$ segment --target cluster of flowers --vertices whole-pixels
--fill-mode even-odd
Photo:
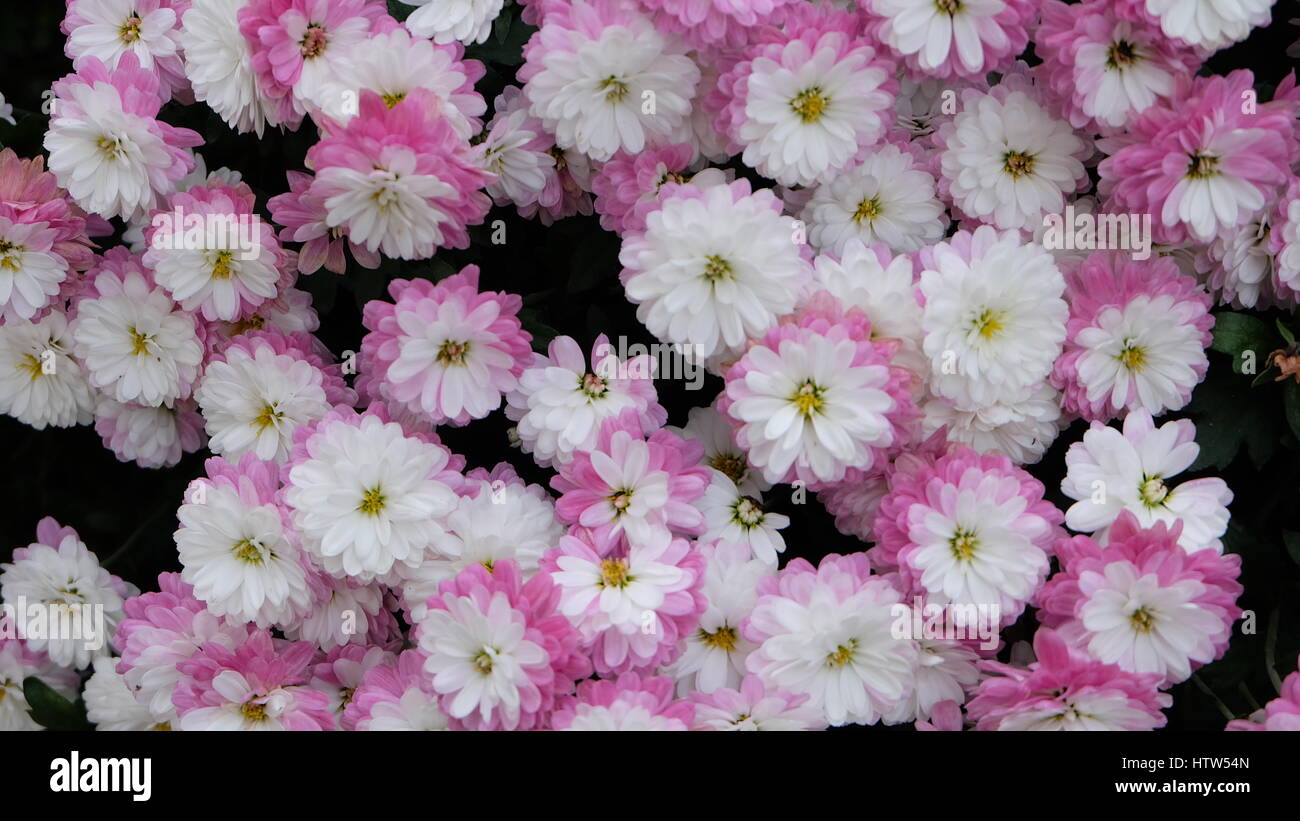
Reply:
[[[213,455],[177,510],[179,571],[144,594],[104,570],[74,531],[48,519],[0,571],[0,599],[103,606],[102,650],[74,638],[0,638],[0,727],[33,727],[20,686],[27,675],[74,693],[84,669],[89,716],[102,729],[817,729],[844,724],[915,723],[919,729],[1152,729],[1163,725],[1168,689],[1225,652],[1238,609],[1240,558],[1223,552],[1232,492],[1216,477],[1173,483],[1198,457],[1192,422],[1155,420],[1185,407],[1207,368],[1213,305],[1295,307],[1300,301],[1300,94],[1290,76],[1259,102],[1250,71],[1196,77],[1205,58],[1269,20],[1269,0],[1127,0],[964,2],[904,0],[520,0],[533,33],[517,78],[489,107],[474,87],[486,70],[464,48],[488,38],[504,0],[421,1],[403,24],[369,0],[67,0],[66,51],[75,71],[56,83],[44,161],[0,152],[0,410],[38,429],[91,423],[120,459],[156,469],[206,447]],[[661,342],[697,346],[725,389],[673,428],[644,363],[560,336],[536,354],[516,295],[483,289],[474,265],[441,281],[397,280],[365,307],[358,359],[342,364],[314,335],[320,322],[297,277],[463,248],[494,204],[546,223],[593,211],[621,240],[621,283],[641,322]],[[314,124],[321,136],[264,217],[236,170],[205,168],[198,134],[157,119],[163,104],[198,101],[240,133]],[[812,491],[860,551],[781,563],[787,519],[762,502],[778,483]],[[436,434],[505,408],[522,452],[554,472],[550,490],[523,482],[508,464],[473,469]],[[1153,219],[1151,252],[1047,242],[1044,220],[1069,207],[1099,220]],[[182,211],[254,227],[248,248],[183,243],[158,216]],[[1028,470],[1075,418],[1092,425],[1068,450],[1062,513]],[[1298,729],[1300,678],[1290,677],[1280,698],[1243,727]],[[1039,630],[1003,664],[998,633],[1033,607]],[[122,245],[98,250],[112,217],[127,223]],[[900,633],[900,612],[925,611],[926,630]],[[735,157],[773,188],[720,167]],[[1037,65],[1016,62],[1032,38]]]

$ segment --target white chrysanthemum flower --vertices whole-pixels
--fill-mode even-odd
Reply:
[[[13,221],[0,214],[0,321],[10,322],[30,319],[59,293],[61,283],[67,278],[68,268],[66,260],[51,250],[56,233],[44,222],[25,223]]]
[[[146,253],[145,260],[153,269],[157,283],[167,290],[173,299],[189,312],[202,311],[204,318],[236,321],[246,312],[247,303],[256,304],[277,296],[280,277],[274,245],[261,242],[260,238],[274,230],[255,216],[228,214],[231,226],[235,219],[249,219],[251,224],[239,227],[239,235],[254,238],[249,248],[239,248],[224,231],[218,231],[210,247],[194,247],[186,238],[186,227],[177,219],[171,228],[161,228],[154,234],[151,246]],[[218,218],[217,214],[204,214],[209,223]]]
[[[238,11],[248,5],[251,0],[191,0],[190,8],[183,14],[180,41],[185,53],[185,72],[193,87],[196,100],[207,103],[228,125],[240,133],[255,132],[260,139],[267,125],[276,126],[280,124],[275,105],[261,93],[252,63],[251,49],[240,30],[237,17]]]
[[[29,628],[26,641],[31,650],[44,651],[56,665],[81,669],[87,667],[95,656],[110,655],[112,639],[118,623],[124,616],[123,607],[124,599],[138,594],[138,589],[112,576],[76,535],[69,529],[62,533],[58,545],[32,543],[10,563],[0,563],[0,600],[12,604],[24,599],[30,614],[32,608],[42,608],[48,636],[36,636]]]
[[[1074,54],[1075,75],[1079,106],[1086,115],[1114,128],[1123,127],[1133,115],[1155,104],[1158,97],[1168,97],[1174,90],[1175,76],[1165,68],[1166,63],[1153,61],[1145,43],[1134,43],[1132,22],[1117,19],[1106,42],[1092,40],[1082,43]]]
[[[68,88],[71,99],[83,114],[77,117],[59,116],[56,110],[43,140],[49,155],[49,168],[72,197],[85,210],[107,218],[117,216],[130,220],[154,207],[157,197],[151,178],[161,178],[173,167],[175,160],[161,136],[153,131],[153,121],[124,111],[119,90],[111,84],[101,82],[94,85],[75,83]]]
[[[955,112],[955,95],[944,95],[952,90],[947,82],[938,79],[915,76],[905,68],[900,68],[898,75],[899,89],[895,103],[896,126],[905,131],[913,138],[926,136],[934,132],[934,118]],[[946,111],[950,102],[952,109]]]
[[[1023,91],[1012,91],[1002,99],[989,93],[966,105],[952,120],[951,129],[942,129],[945,146],[939,157],[944,177],[949,181],[952,200],[964,213],[990,222],[999,229],[1030,227],[1040,223],[1043,214],[1059,213],[1065,204],[1064,196],[1075,191],[1088,177],[1081,161],[1091,152],[1087,143],[1076,135],[1067,122],[1055,118]]]
[[[754,557],[773,567],[777,564],[778,554],[784,552],[785,544],[778,531],[789,525],[789,518],[783,515],[766,511],[760,499],[742,493],[727,475],[712,469],[711,481],[703,497],[695,503],[705,517],[706,532],[699,538],[704,541],[721,540],[741,544],[750,549]]]
[[[168,404],[188,396],[202,364],[204,349],[198,337],[194,317],[179,308],[161,288],[153,288],[140,274],[132,272],[120,283],[111,277],[101,276],[97,283],[114,287],[96,297],[79,302],[71,331],[77,356],[83,362],[92,385],[103,390],[118,401],[153,406]]]
[[[1266,307],[1275,295],[1274,274],[1284,255],[1275,256],[1269,251],[1272,207],[1259,209],[1242,227],[1227,230],[1215,237],[1198,260],[1198,267],[1209,270],[1197,275],[1222,302],[1246,308]],[[1216,202],[1217,197],[1208,201]]]
[[[671,542],[665,533],[661,538],[635,543],[625,557],[601,557],[563,553],[556,557],[556,569],[551,574],[552,581],[562,590],[559,608],[586,636],[594,636],[612,627],[640,625],[644,613],[653,612],[662,607],[667,594],[681,588],[686,569],[660,561]]]
[[[94,673],[86,682],[83,695],[87,711],[87,718],[94,724],[97,731],[138,731],[170,729],[170,721],[175,713],[160,718],[154,716],[148,705],[137,698],[136,693],[115,670],[117,661],[114,657],[101,656],[93,660]]]
[[[327,572],[338,577],[354,577],[365,582],[389,573],[398,563],[417,568],[444,533],[442,518],[453,511],[459,501],[454,491],[434,476],[448,466],[449,453],[445,448],[406,435],[400,425],[368,414],[357,425],[335,420],[322,423],[310,438],[306,457],[292,466],[284,495],[303,538],[303,546]]]
[[[837,260],[824,254],[816,257],[813,274],[814,288],[832,293],[846,308],[860,308],[871,321],[872,338],[897,339],[902,343],[892,359],[893,364],[906,368],[918,376],[917,384],[918,392],[924,389],[924,381],[928,376],[930,364],[923,351],[922,308],[916,297],[916,283],[911,259],[902,253],[882,264],[879,256],[858,239],[850,238],[844,244]]]
[[[448,731],[448,719],[440,708],[437,697],[415,686],[409,686],[397,701],[378,701],[372,707],[368,718],[358,722],[358,730],[369,731]]]
[[[279,625],[289,639],[311,642],[327,653],[335,648],[352,643],[367,643],[373,632],[382,627],[384,619],[391,618],[385,613],[381,618],[380,613],[386,609],[385,588],[378,583],[362,584],[327,577],[331,586],[325,601],[318,601],[309,615],[292,625]]]
[[[686,439],[692,439],[701,443],[705,451],[702,463],[726,475],[743,494],[758,497],[772,485],[762,478],[761,473],[748,464],[744,451],[734,443],[730,422],[716,409],[716,402],[708,407],[692,408],[688,413],[688,422],[681,428],[669,426],[670,430]]]
[[[81,680],[76,671],[55,665],[42,653],[36,653],[27,648],[23,641],[12,639],[0,639],[0,732],[27,731],[39,731],[43,729],[31,716],[23,687],[24,681],[30,677],[35,677],[71,702],[76,699]]]
[[[738,137],[745,146],[743,162],[784,185],[809,185],[830,180],[852,161],[862,145],[872,143],[886,128],[882,114],[893,102],[892,95],[881,89],[890,76],[881,64],[871,62],[875,51],[869,47],[859,47],[842,54],[838,43],[823,39],[810,55],[806,44],[799,41],[787,45],[781,63],[766,56],[756,58],[746,82],[745,119],[739,124]]]
[[[900,704],[897,710],[885,718],[888,724],[931,720],[933,706],[943,701],[952,701],[958,704],[965,703],[967,689],[977,686],[981,676],[977,665],[979,657],[969,646],[957,641],[916,637],[919,650],[913,689],[908,699]]]
[[[204,440],[198,426],[195,403],[191,400],[181,400],[173,406],[146,406],[118,402],[101,392],[96,398],[95,415],[96,430],[121,461],[132,461],[144,468],[171,467],[178,463],[183,454],[202,447]]]
[[[665,342],[696,345],[704,357],[740,355],[749,339],[761,336],[779,316],[791,312],[808,276],[808,266],[800,252],[794,220],[779,213],[774,195],[764,189],[746,196],[742,188],[723,185],[706,188],[700,197],[671,197],[647,217],[646,232],[625,238],[620,255],[627,298],[638,305],[637,317],[654,335]]]
[[[896,51],[905,56],[914,55],[924,71],[937,71],[947,64],[954,69],[959,61],[967,74],[979,71],[991,58],[985,51],[998,48],[1005,50],[1009,44],[1007,35],[994,18],[1006,8],[1006,3],[1000,0],[871,0],[870,9],[885,21],[879,36]]]
[[[1133,513],[1143,528],[1158,522],[1183,522],[1178,544],[1190,553],[1207,548],[1223,552],[1221,537],[1226,531],[1230,515],[1227,506],[1234,496],[1223,480],[1218,478],[1195,479],[1172,487],[1167,481],[1190,467],[1199,453],[1193,422],[1176,419],[1156,428],[1149,412],[1136,409],[1125,418],[1122,431],[1094,422],[1081,441],[1071,445],[1066,455],[1067,473],[1061,484],[1063,493],[1076,501],[1066,512],[1066,524],[1075,531],[1092,533],[1103,543],[1110,526],[1125,509]]]
[[[1214,51],[1247,38],[1252,28],[1268,24],[1274,0],[1146,0],[1145,6],[1147,13],[1159,19],[1162,30],[1167,36],[1183,40],[1190,44]]]
[[[823,253],[843,254],[849,240],[856,239],[868,245],[882,241],[895,252],[913,252],[943,237],[947,222],[944,208],[936,194],[935,179],[927,172],[917,167],[913,156],[890,143],[867,155],[863,162],[816,187],[800,215],[808,226],[808,236],[812,245]]]
[[[684,695],[693,691],[710,693],[722,688],[738,689],[746,671],[746,658],[757,646],[741,634],[740,625],[750,615],[757,600],[757,587],[764,578],[774,575],[775,565],[753,558],[746,546],[725,542],[699,548],[707,558],[701,590],[707,604],[696,630],[683,638],[684,652],[668,671],[676,679],[678,693]]]
[[[429,38],[440,44],[458,41],[467,45],[485,42],[491,33],[493,23],[502,11],[504,0],[401,0],[404,4],[419,7],[405,20],[405,26],[418,37]]]
[[[926,301],[921,322],[926,335],[922,347],[931,364],[931,390],[954,401],[958,406],[972,408],[1007,401],[1019,401],[1025,390],[1045,380],[1062,349],[1069,308],[1062,297],[1066,284],[1052,257],[1040,247],[1022,244],[1016,231],[999,232],[983,225],[972,235],[958,234],[964,245],[941,243],[935,246],[920,277],[920,289]]]
[[[60,312],[50,312],[37,323],[21,322],[0,325],[0,411],[39,430],[47,426],[64,427],[89,423],[93,417],[95,396],[81,365],[70,356],[71,341],[66,316]]]
[[[230,486],[206,484],[202,501],[182,504],[176,514],[180,525],[174,535],[182,568],[182,578],[194,587],[195,597],[206,603],[210,611],[238,622],[254,622],[260,627],[293,622],[312,608],[313,598],[298,552],[285,532],[279,509],[271,504],[252,505]]]
[[[235,462],[246,452],[251,452],[264,461],[285,462],[292,446],[294,431],[301,425],[321,418],[330,410],[320,370],[304,359],[277,353],[268,345],[261,345],[252,355],[244,347],[233,347],[226,352],[224,361],[216,360],[209,364],[194,394],[203,414],[212,452]]]
[[[541,135],[527,128],[530,121],[534,122],[526,109],[515,109],[493,122],[483,143],[483,166],[497,177],[485,187],[486,192],[496,200],[506,200],[517,205],[535,202],[547,184],[550,170],[556,166],[556,159],[548,152],[530,147]]]
[[[97,58],[109,66],[115,66],[122,55],[131,51],[137,56],[142,68],[152,71],[155,59],[177,55],[180,45],[175,26],[177,19],[175,10],[166,6],[156,7],[142,15],[138,12],[136,0],[80,0],[76,5],[76,12],[88,22],[73,28],[68,37],[67,51],[74,60],[87,56]]]
[[[929,436],[941,427],[946,427],[947,440],[966,444],[978,451],[1003,453],[1018,465],[1037,463],[1059,434],[1063,426],[1059,392],[1045,381],[1020,392],[1018,396],[989,404],[964,408],[943,397],[930,397],[922,404],[924,435]]]
[[[632,153],[641,152],[649,142],[665,141],[688,119],[700,71],[679,42],[667,38],[638,13],[632,13],[629,24],[604,26],[595,38],[581,38],[575,50],[552,48],[541,53],[539,70],[524,85],[534,116],[540,118],[562,149],[574,148],[597,161],[608,161],[619,149]]]

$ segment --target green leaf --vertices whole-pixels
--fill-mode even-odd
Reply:
[[[1300,565],[1300,532],[1285,530],[1283,532],[1283,538],[1287,551],[1292,559],[1296,564]]]
[[[1289,345],[1295,343],[1295,336],[1279,317],[1276,321],[1278,331]]]
[[[1234,373],[1242,374],[1243,354],[1249,351],[1254,362],[1260,362],[1268,351],[1277,347],[1275,334],[1265,322],[1252,315],[1227,312],[1216,314],[1211,349],[1232,356],[1232,367]]]
[[[90,730],[92,726],[86,718],[86,711],[80,699],[74,703],[55,691],[38,678],[33,676],[25,679],[23,683],[24,697],[28,704],[28,712],[37,723],[50,730],[65,731]]]
[[[1254,466],[1259,469],[1275,455],[1281,426],[1274,393],[1270,391],[1252,391],[1246,383],[1232,374],[1216,361],[1211,367],[1206,380],[1196,388],[1187,411],[1197,425],[1196,441],[1201,450],[1191,470],[1222,469],[1232,463],[1242,449],[1246,449]]]
[[[399,0],[387,0],[387,7],[389,15],[399,22],[404,22],[407,18],[414,10],[414,6],[404,3]]]
[[[1284,414],[1293,434],[1300,440],[1300,385],[1294,381],[1288,381],[1285,386],[1284,393]]]

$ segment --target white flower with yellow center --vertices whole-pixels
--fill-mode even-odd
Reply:
[[[250,0],[191,0],[190,8],[183,14],[180,42],[185,54],[185,72],[193,87],[196,100],[207,103],[228,125],[241,133],[255,132],[260,138],[267,125],[280,125],[275,105],[261,93],[252,63],[251,48],[239,29],[238,12],[249,4]]]
[[[138,57],[142,68],[152,70],[155,58],[175,56],[179,49],[179,38],[176,30],[177,16],[173,9],[154,2],[152,9],[142,14],[137,9],[137,0],[77,0],[74,11],[87,22],[72,29],[68,36],[67,51],[74,60],[83,57],[96,57],[111,68],[124,53],[131,52]]]
[[[95,397],[82,366],[70,355],[71,339],[65,314],[51,311],[37,323],[15,322],[0,325],[0,411],[40,430],[47,426],[64,427],[89,423],[93,417]]]
[[[789,518],[781,514],[766,511],[760,499],[742,493],[730,478],[716,470],[711,470],[711,481],[703,497],[695,503],[705,516],[706,532],[699,538],[703,541],[722,540],[743,545],[751,549],[753,557],[775,568],[779,553],[785,552],[785,543],[778,531],[789,525]]]

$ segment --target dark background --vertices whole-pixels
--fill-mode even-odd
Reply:
[[[1241,718],[1276,695],[1268,665],[1282,678],[1295,669],[1300,646],[1300,387],[1232,372],[1239,341],[1217,340],[1208,376],[1183,414],[1197,421],[1202,457],[1184,480],[1204,475],[1223,476],[1235,494],[1226,546],[1243,557],[1241,606],[1255,614],[1253,634],[1245,634],[1239,621],[1227,655],[1172,691],[1175,705],[1167,712],[1171,730],[1219,730],[1229,714]],[[299,287],[311,292],[322,321],[319,337],[336,353],[361,348],[360,305],[386,295],[385,284],[394,277],[441,278],[470,263],[481,266],[481,287],[524,295],[524,322],[540,352],[557,332],[574,336],[587,351],[599,332],[651,344],[617,280],[619,237],[600,228],[596,217],[569,217],[549,228],[518,217],[513,208],[495,208],[482,226],[471,229],[472,247],[463,251],[440,251],[435,259],[419,262],[386,261],[377,272],[351,265],[345,277],[324,270],[299,280]],[[76,529],[108,569],[146,590],[155,589],[158,572],[179,569],[171,536],[185,486],[201,473],[206,451],[188,455],[174,468],[153,471],[117,461],[90,426],[37,431],[0,416],[0,562],[33,539],[37,521],[47,514]],[[0,30],[0,89],[15,108],[16,128],[0,122],[0,142],[27,158],[39,153],[47,118],[40,113],[41,93],[70,70],[59,28],[65,5],[57,0],[14,3]],[[161,118],[202,133],[206,143],[198,149],[211,169],[226,166],[239,170],[256,193],[264,218],[266,198],[287,190],[285,170],[303,170],[304,153],[317,137],[309,119],[298,133],[269,132],[264,139],[232,133],[205,105],[166,105]],[[1236,68],[1253,68],[1261,102],[1295,62],[1283,52],[1300,34],[1287,20],[1300,15],[1294,1],[1275,5],[1272,26],[1256,30],[1249,40],[1215,55],[1202,73],[1225,73]],[[793,504],[788,486],[768,493],[767,506],[791,517],[785,557],[804,556],[815,563],[823,554],[858,552],[866,545],[838,533],[814,495],[804,504]],[[528,481],[547,484],[551,474],[508,445],[506,416],[498,412],[465,428],[440,428],[444,441],[477,468],[508,460]],[[488,42],[468,50],[489,67],[477,88],[490,103],[521,62],[521,47],[531,32],[511,2]],[[710,376],[700,391],[685,391],[681,381],[660,381],[657,386],[671,424],[684,424],[689,408],[708,404],[721,388],[721,380]],[[1063,433],[1041,463],[1030,468],[1062,510],[1069,504],[1059,491],[1065,448],[1080,438],[1085,426],[1078,422]],[[1277,322],[1297,327],[1293,317],[1272,312],[1249,324],[1261,371],[1268,352],[1285,344]],[[1009,642],[1031,637],[1033,611],[1003,635]],[[490,224],[499,218],[507,224],[506,244],[490,244]],[[752,173],[733,161],[738,172],[763,185]],[[400,13],[411,8],[389,2]]]

